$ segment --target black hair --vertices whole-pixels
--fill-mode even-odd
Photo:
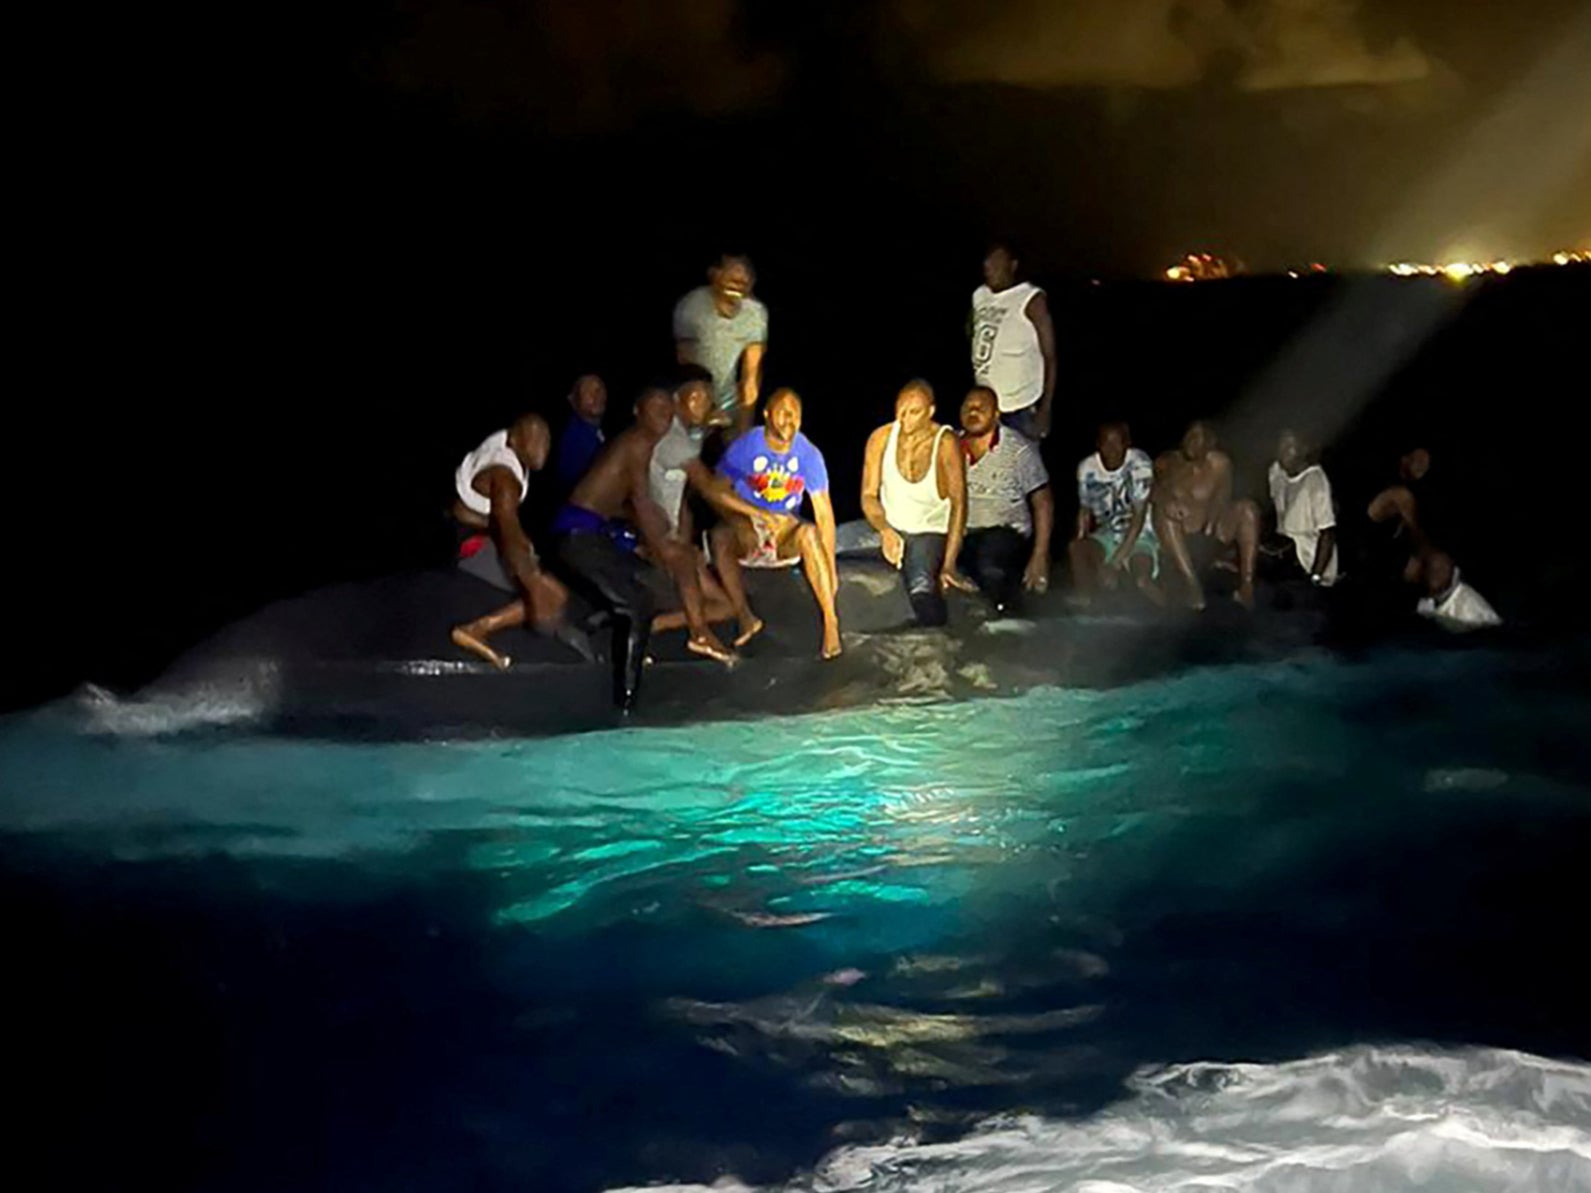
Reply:
[[[719,253],[713,263],[713,268],[718,268],[734,262],[738,262],[744,265],[754,281],[756,280],[756,268],[751,258],[747,253],[740,251],[724,251]]]
[[[1127,444],[1131,445],[1131,433],[1129,424],[1125,419],[1113,418],[1101,422],[1097,428],[1096,437],[1102,436],[1109,431],[1116,431],[1120,433]]]
[[[679,366],[675,373],[672,385],[663,387],[673,391],[677,391],[691,384],[701,382],[713,388],[714,380],[712,373],[703,366],[693,363],[687,363]]]
[[[1014,265],[1019,265],[1024,259],[1023,255],[1015,241],[1005,237],[990,239],[986,247],[985,253],[986,257],[997,250],[1003,250],[1011,259]]]

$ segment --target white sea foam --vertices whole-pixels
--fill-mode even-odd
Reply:
[[[122,736],[152,737],[202,729],[246,725],[257,720],[275,705],[279,679],[270,665],[254,664],[235,675],[207,680],[165,692],[159,691],[135,698],[123,699],[96,685],[87,685],[76,694],[75,701],[87,731]]]
[[[1492,1049],[1441,1050],[1398,1046],[1361,1047],[1283,1064],[1185,1064],[1143,1071],[1131,1078],[1126,1100],[1076,1122],[1021,1114],[991,1119],[955,1142],[925,1143],[906,1138],[836,1150],[807,1175],[758,1193],[1039,1193],[1383,1193],[1414,1189],[1435,1193],[1583,1193],[1591,1188],[1591,1066]],[[713,1185],[651,1185],[651,1193],[754,1193],[748,1186],[727,1178]]]

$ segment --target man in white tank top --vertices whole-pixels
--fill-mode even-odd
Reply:
[[[976,382],[995,391],[1002,421],[1030,438],[1040,440],[1049,433],[1056,376],[1056,356],[1053,326],[1044,291],[1031,283],[1018,280],[1019,259],[1007,245],[995,243],[982,263],[985,283],[972,294],[971,329],[971,360]]]
[[[561,583],[541,570],[540,561],[520,522],[518,512],[527,492],[528,472],[539,471],[547,460],[551,439],[547,423],[538,415],[526,414],[506,430],[493,433],[463,459],[455,474],[454,518],[464,533],[459,552],[459,569],[518,597],[514,602],[452,631],[453,643],[504,670],[511,660],[488,645],[489,636],[499,630],[532,621],[539,631],[559,637],[579,649],[581,644],[570,638],[563,618],[568,592]]]
[[[967,510],[965,465],[957,436],[934,420],[934,394],[927,382],[915,379],[901,390],[896,401],[894,421],[874,431],[865,449],[861,505],[867,522],[880,533],[882,555],[900,571],[919,625],[944,625],[947,615],[942,592],[948,587],[976,592],[975,585],[955,569],[965,534]]]

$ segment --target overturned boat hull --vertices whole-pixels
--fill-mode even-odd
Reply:
[[[586,661],[566,646],[523,630],[506,631],[493,640],[514,662],[505,673],[474,660],[450,643],[449,629],[500,604],[502,595],[455,571],[419,572],[329,587],[267,606],[181,657],[161,678],[115,710],[126,721],[137,721],[136,710],[167,709],[170,717],[145,715],[140,723],[173,728],[245,721],[251,730],[325,737],[371,739],[549,735],[641,724],[659,725],[797,714],[891,702],[918,702],[1015,693],[1044,684],[1084,687],[1115,686],[1192,666],[1278,658],[1320,639],[1325,622],[1319,612],[1247,613],[1220,601],[1202,614],[1134,612],[1105,616],[1077,616],[1053,593],[1030,601],[1022,619],[996,619],[979,598],[952,596],[950,625],[936,631],[914,628],[898,574],[876,559],[842,560],[839,605],[846,652],[837,660],[820,662],[817,607],[797,571],[747,574],[751,598],[767,625],[733,670],[687,653],[682,633],[655,635],[638,709],[627,719],[613,709],[608,665]]]

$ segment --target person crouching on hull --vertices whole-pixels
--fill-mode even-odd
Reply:
[[[821,452],[800,432],[803,404],[793,389],[776,391],[768,402],[763,423],[731,442],[719,464],[720,475],[732,484],[736,496],[764,513],[760,520],[729,512],[712,533],[713,557],[727,594],[735,606],[742,634],[737,645],[756,633],[763,623],[748,608],[741,567],[775,567],[799,560],[822,616],[821,659],[836,658],[843,651],[835,602],[838,586],[835,524],[826,463]],[[804,503],[810,502],[816,523],[806,522],[797,517]]]
[[[1251,500],[1232,500],[1232,462],[1224,452],[1216,450],[1216,434],[1208,424],[1198,420],[1189,427],[1178,450],[1162,454],[1155,463],[1156,479],[1151,505],[1157,537],[1186,589],[1187,604],[1196,610],[1205,608],[1205,594],[1191,550],[1197,544],[1201,555],[1222,554],[1235,542],[1238,552],[1239,582],[1234,598],[1243,608],[1254,609],[1254,580],[1260,528],[1259,508]]]
[[[967,475],[967,532],[959,563],[1001,616],[1019,611],[1022,591],[1042,593],[1048,590],[1054,507],[1049,478],[1036,443],[1013,427],[1001,425],[996,396],[992,390],[981,385],[968,392],[960,410],[961,440]]]
[[[975,586],[955,568],[967,527],[966,476],[961,449],[951,429],[934,421],[934,394],[927,381],[909,382],[897,396],[894,421],[874,431],[866,445],[860,503],[866,520],[880,535],[883,558],[900,570],[918,625],[943,626],[948,618],[943,593],[946,587],[975,592]]]
[[[1129,576],[1139,592],[1157,606],[1164,601],[1156,581],[1160,568],[1160,548],[1149,514],[1155,466],[1146,452],[1132,446],[1130,430],[1125,422],[1110,422],[1099,427],[1096,451],[1080,462],[1076,470],[1079,510],[1069,553],[1074,586],[1073,603],[1087,609],[1099,588],[1116,589],[1124,575]]]
[[[459,548],[459,569],[518,599],[492,613],[452,630],[451,639],[457,646],[506,671],[512,661],[489,645],[488,638],[499,630],[531,622],[538,631],[559,638],[586,654],[585,642],[564,621],[568,593],[563,584],[543,571],[537,553],[519,521],[519,507],[527,493],[528,474],[544,468],[550,447],[550,430],[542,418],[531,413],[520,418],[509,428],[490,435],[460,463],[455,475],[454,519],[466,535]]]
[[[598,599],[613,615],[612,659],[615,703],[627,713],[634,707],[654,617],[672,604],[677,590],[690,629],[689,650],[728,664],[736,658],[715,636],[705,620],[701,589],[695,581],[695,569],[675,559],[681,545],[669,539],[668,521],[650,495],[649,467],[655,447],[670,429],[675,417],[675,402],[668,390],[652,389],[641,395],[635,424],[607,445],[554,518],[551,530],[557,538],[558,557],[573,579]],[[627,533],[624,517],[629,516],[656,565],[640,557]]]

